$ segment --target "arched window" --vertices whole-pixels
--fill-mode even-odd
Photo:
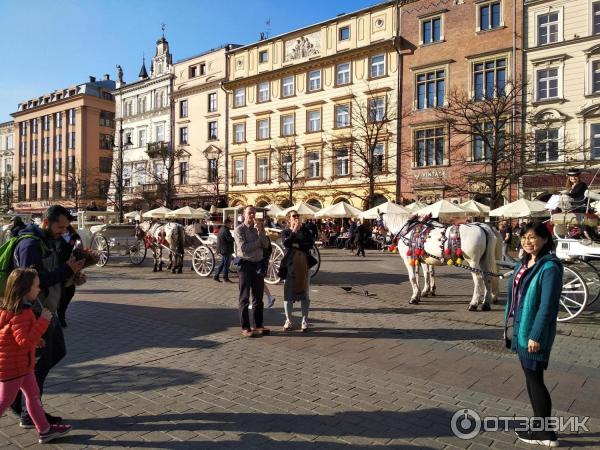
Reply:
[[[282,201],[280,205],[283,208],[287,208],[293,206],[293,203],[288,199],[286,199]]]
[[[307,200],[307,204],[308,204],[317,208],[321,209],[323,208],[322,204],[319,200],[312,198],[314,199],[311,199]]]
[[[333,200],[332,205],[334,205],[338,203],[343,202],[350,203],[347,198],[341,197],[339,197]]]
[[[266,207],[269,203],[268,201],[263,199],[263,200],[258,201],[256,204],[257,207]]]
[[[370,207],[369,204],[368,199],[365,200],[364,205],[364,209],[367,209],[371,207],[375,207],[387,202],[388,200],[386,197],[380,194],[375,194],[372,199],[372,204]]]

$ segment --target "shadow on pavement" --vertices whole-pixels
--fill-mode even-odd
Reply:
[[[329,272],[320,270],[312,285],[314,287],[323,284],[329,286],[334,285],[368,285],[393,284],[408,282],[408,276],[404,273],[393,273],[363,272],[357,271],[350,274],[345,272]]]

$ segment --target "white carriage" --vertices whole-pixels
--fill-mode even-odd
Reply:
[[[128,257],[131,264],[138,265],[142,264],[146,257],[147,250],[142,240],[135,238],[135,224],[118,223],[119,213],[108,211],[78,211],[76,215],[77,220],[76,224],[73,224],[81,238],[82,244],[85,248],[90,248],[99,253],[99,258],[97,266],[101,267],[105,266],[111,256],[119,256]]]
[[[230,207],[222,209],[222,217],[220,223],[210,223],[208,236],[197,236],[202,244],[194,250],[192,258],[192,265],[197,274],[204,277],[210,276],[218,264],[220,264],[221,256],[217,251],[217,235],[219,227],[229,218],[232,224],[238,224],[242,222],[244,207]],[[281,230],[276,228],[270,228],[266,227],[266,232],[271,240],[271,254],[265,278],[265,282],[269,284],[276,284],[280,282],[279,269],[284,255],[283,244],[281,240]],[[317,260],[317,264],[311,268],[311,277],[317,276],[320,266],[320,254],[317,247],[313,246],[310,253]],[[260,220],[266,218],[268,209],[257,207],[256,219]],[[237,272],[237,266],[231,262],[230,271]],[[237,252],[234,251],[234,259]]]
[[[0,214],[0,245],[4,244],[5,242],[11,238],[11,229],[12,225],[11,221],[15,216],[19,216],[26,225],[32,222],[32,218],[31,214],[19,214],[16,213],[12,214]]]

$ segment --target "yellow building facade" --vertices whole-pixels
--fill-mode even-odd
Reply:
[[[600,161],[600,0],[526,0],[525,5],[525,18],[524,47],[529,115],[532,120],[528,132],[535,140],[535,161],[530,161],[530,171],[534,173],[523,178],[523,191],[528,198],[543,197],[564,187],[566,167],[588,168],[597,166]],[[591,170],[583,177],[588,182],[593,175]]]
[[[364,174],[371,169],[373,201],[394,200],[396,176],[397,54],[394,46],[396,30],[395,2],[388,2],[232,50],[227,53],[228,81],[224,86],[228,93],[229,110],[228,199],[230,205],[253,204],[260,206],[272,203],[284,206],[303,200],[321,208],[343,200],[362,208],[369,202],[369,178]]]

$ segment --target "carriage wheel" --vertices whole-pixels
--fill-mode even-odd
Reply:
[[[129,247],[129,258],[131,263],[135,265],[139,265],[145,260],[147,253],[147,249],[144,244],[143,240],[136,240],[134,244]]]
[[[195,249],[192,256],[192,266],[195,271],[198,275],[202,277],[206,277],[210,275],[214,269],[215,265],[215,257],[211,249],[205,245],[201,245]]]
[[[585,309],[589,294],[584,277],[572,267],[564,266],[563,286],[559,302],[559,309],[557,321],[561,322],[571,320],[580,314]]]
[[[99,267],[102,267],[106,265],[108,261],[110,254],[109,245],[107,240],[104,236],[100,235],[95,235],[92,240],[91,248],[99,254],[99,261],[95,264]]]
[[[266,275],[265,276],[264,281],[269,284],[277,284],[280,280],[278,273],[284,254],[283,250],[278,244],[272,243],[272,252],[270,257]]]
[[[593,259],[589,260],[581,260],[585,265],[589,267],[589,271],[594,270],[596,278],[594,278],[590,272],[589,279],[586,283],[590,292],[590,295],[588,299],[587,306],[589,306],[595,302],[600,296],[600,260]],[[590,287],[590,286],[598,288],[595,290]]]
[[[317,260],[317,264],[310,268],[311,278],[311,279],[315,277],[319,271],[321,262],[320,252],[316,246],[313,246],[310,251],[310,254]]]

